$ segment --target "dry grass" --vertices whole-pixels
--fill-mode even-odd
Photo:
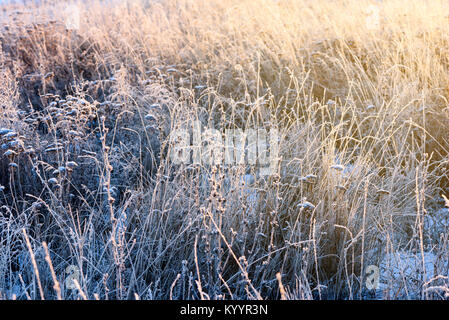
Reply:
[[[449,54],[449,11],[444,1],[392,0],[379,3],[380,19],[375,29],[366,24],[368,1],[176,0],[132,1],[108,6],[94,0],[78,4],[81,13],[80,30],[67,30],[59,14],[66,4],[9,7],[3,13],[0,37],[0,128],[10,129],[0,135],[0,298],[9,299],[281,299],[369,299],[447,299],[449,268],[449,214],[441,195],[448,196]],[[190,128],[198,119],[205,126],[223,131],[229,128],[279,128],[280,163],[276,173],[263,179],[246,166],[175,165],[168,157],[172,143],[170,133],[179,128]],[[381,289],[375,292],[365,287],[367,265],[380,266]],[[402,266],[395,259],[405,254],[416,263]]]

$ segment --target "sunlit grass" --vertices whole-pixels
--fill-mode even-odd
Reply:
[[[371,1],[165,0],[104,5],[99,2],[78,3],[80,18],[78,30],[66,30],[64,5],[8,8],[1,25],[0,87],[0,171],[0,298],[127,299],[274,299],[365,299],[440,299],[447,293],[449,225],[442,195],[448,196],[449,126],[448,95],[449,9],[444,1]],[[192,131],[198,120],[207,128],[220,129],[279,128],[279,168],[268,177],[259,177],[253,167],[239,166],[174,165],[170,158],[170,133],[180,128]],[[380,286],[376,294],[365,286],[368,265],[380,267]],[[79,281],[66,287],[74,269]],[[379,12],[373,21],[372,4]]]

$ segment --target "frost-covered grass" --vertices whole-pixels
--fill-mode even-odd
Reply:
[[[79,2],[79,29],[67,29],[65,3],[6,7],[0,28],[0,299],[10,299],[448,299],[449,213],[443,195],[448,196],[449,54],[449,11],[444,1],[392,0],[378,3],[379,20],[373,22],[368,1],[175,0],[133,1],[108,5],[96,0]],[[243,165],[174,164],[170,159],[171,133],[180,128],[191,130],[195,121],[224,133],[226,129],[279,129],[279,165],[269,177],[260,177],[254,167]],[[367,266],[379,266],[379,289],[367,289]]]

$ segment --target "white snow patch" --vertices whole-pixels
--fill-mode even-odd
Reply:
[[[430,286],[436,285],[434,282],[443,280],[449,276],[449,267],[447,257],[439,257],[432,252],[416,253],[400,251],[394,253],[390,253],[385,256],[380,266],[380,275],[378,291],[381,299],[419,299],[424,298],[418,294]],[[449,285],[447,280],[444,285]]]

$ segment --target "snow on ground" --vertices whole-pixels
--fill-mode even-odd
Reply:
[[[420,299],[425,297],[416,296],[418,292],[430,293],[429,288],[438,285],[448,285],[449,274],[448,269],[448,262],[447,257],[438,257],[432,252],[417,253],[398,252],[386,254],[380,266],[380,272],[379,287],[376,295],[382,299]]]
[[[448,248],[440,248],[426,245],[423,254],[419,250],[416,252],[400,250],[393,252],[388,252],[383,255],[382,261],[379,266],[379,285],[374,295],[369,298],[382,299],[423,299],[435,294],[439,298],[449,299],[449,252]],[[447,234],[449,226],[449,208],[443,208],[426,215],[424,223],[424,233],[432,239],[438,239],[439,246],[448,246],[447,242],[439,236]]]

